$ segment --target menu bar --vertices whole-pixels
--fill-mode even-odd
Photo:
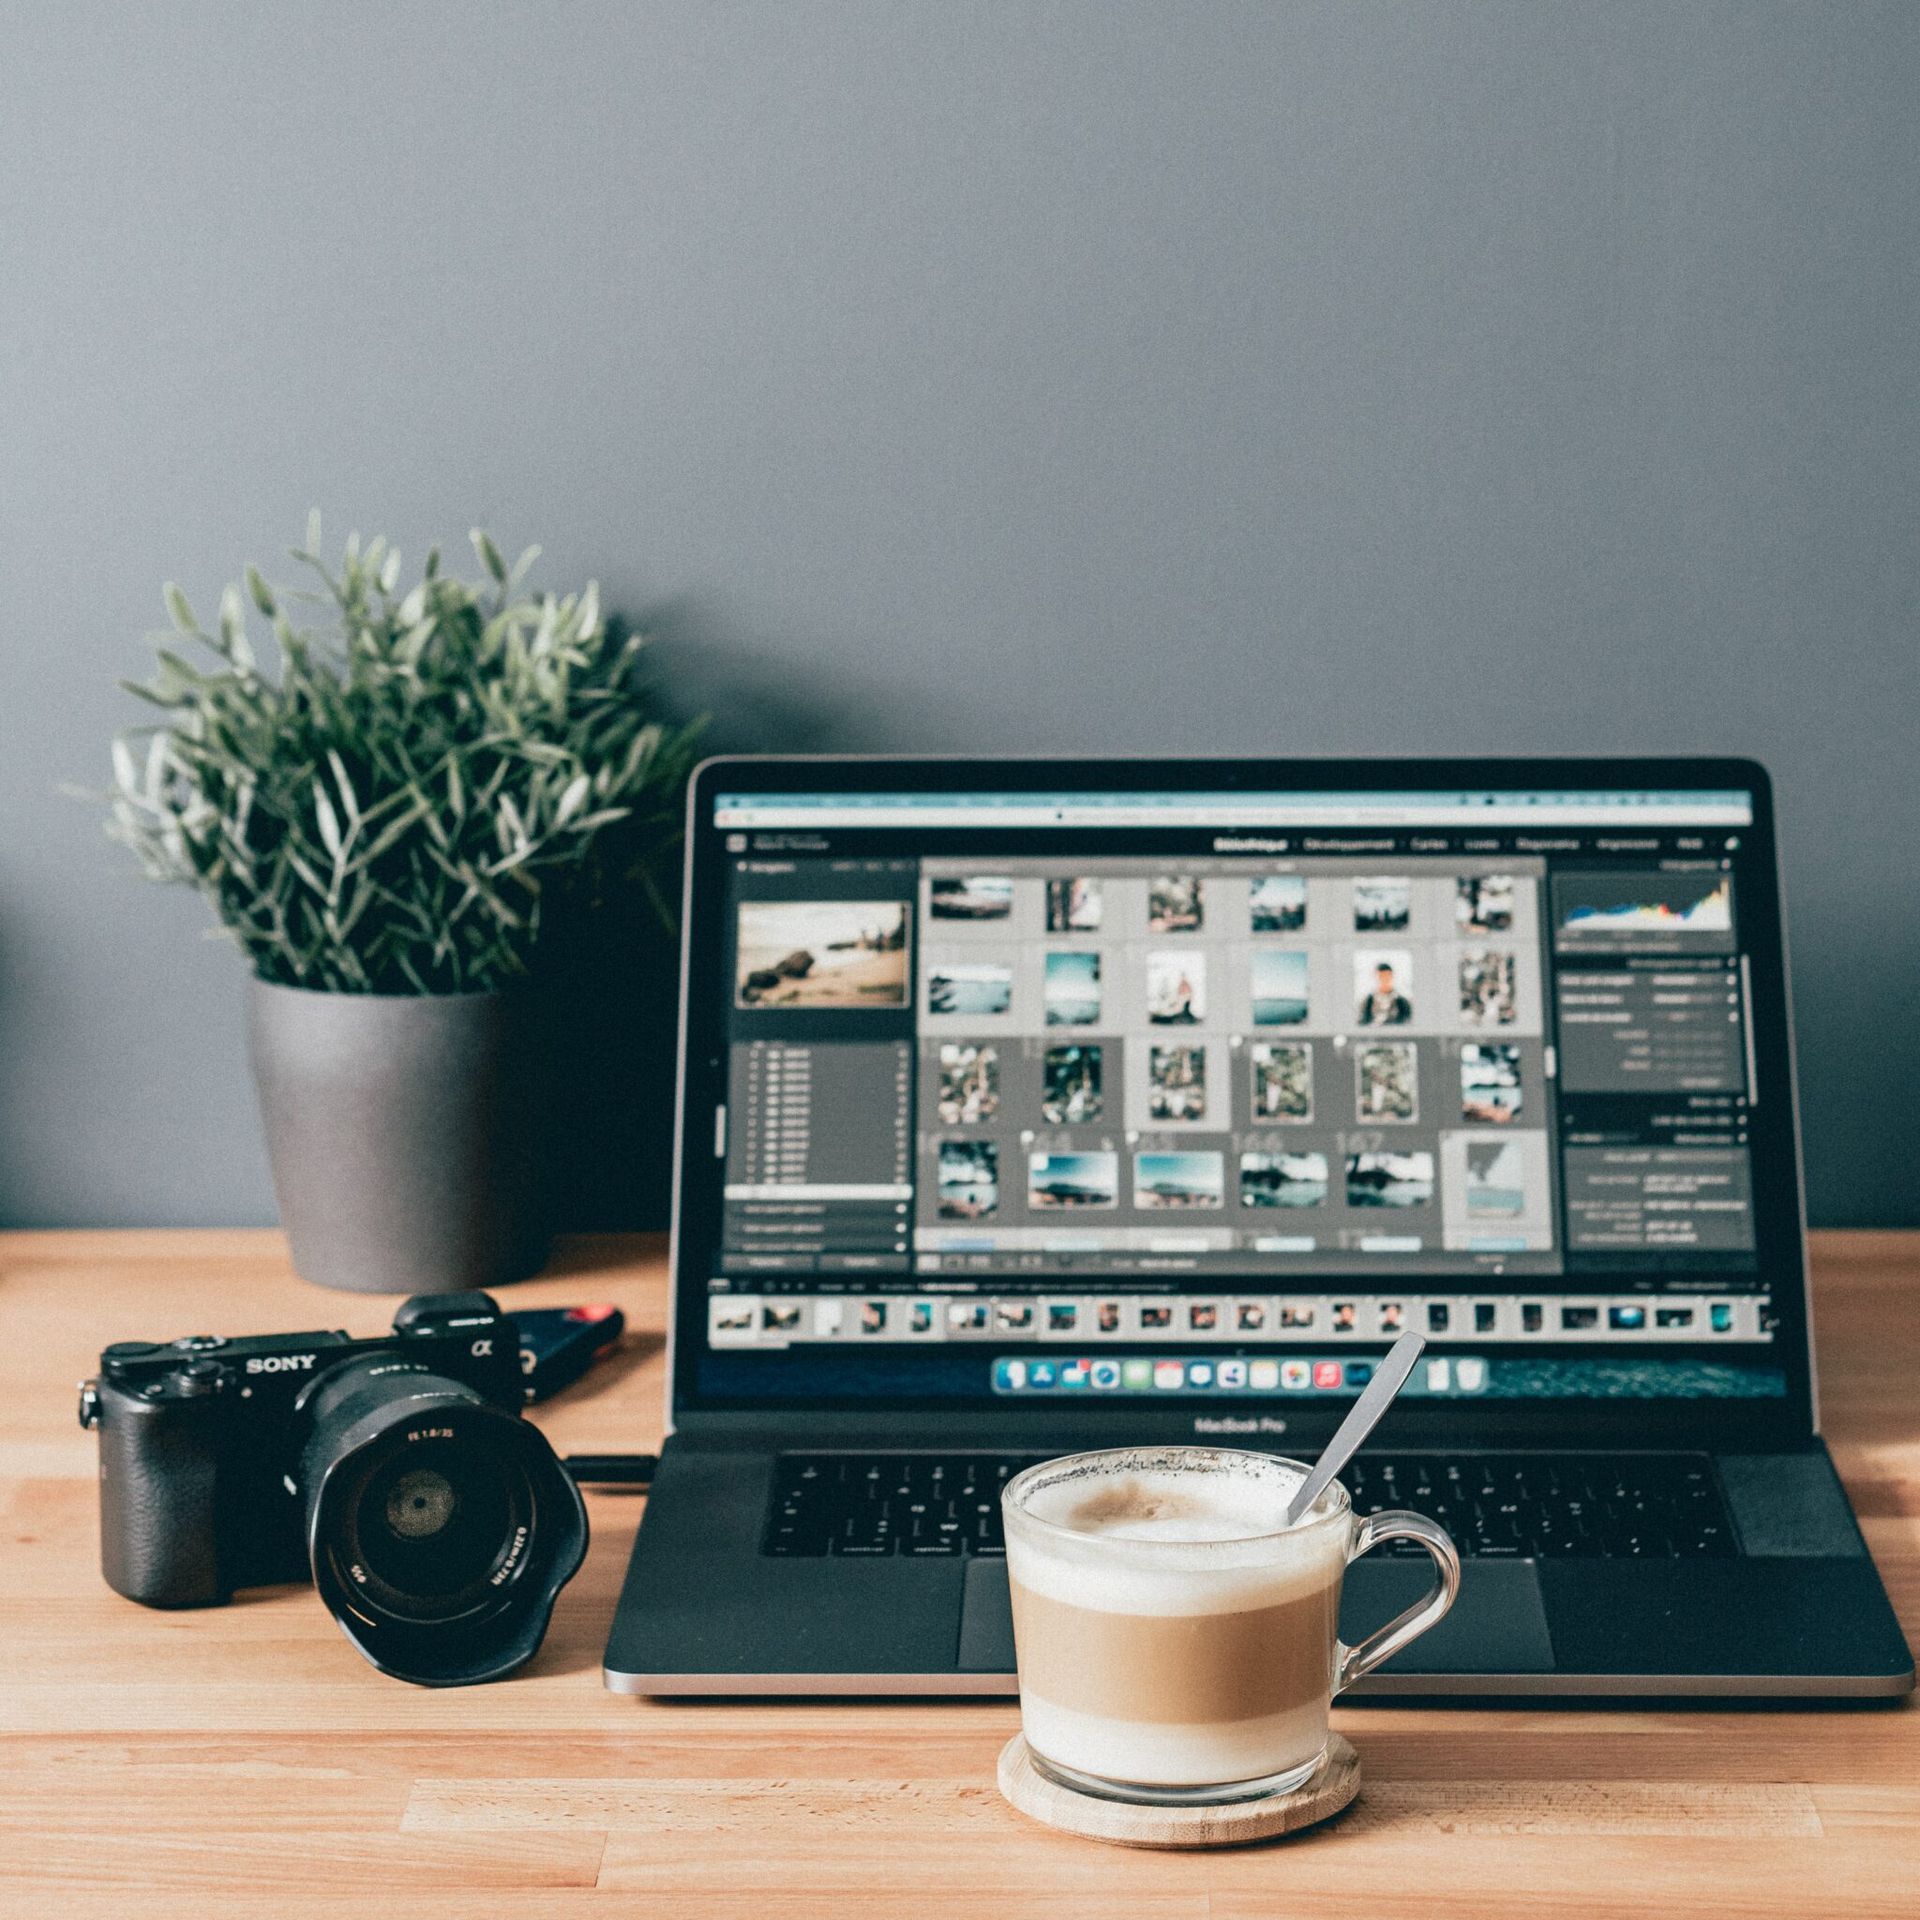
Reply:
[[[1728,828],[1752,823],[1752,795],[1738,790],[1666,791],[1452,791],[1407,792],[995,792],[719,794],[714,801],[714,824],[726,828],[870,827],[1175,827],[1242,828],[1298,827],[1677,825]]]

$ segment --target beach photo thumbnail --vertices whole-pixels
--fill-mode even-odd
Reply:
[[[1098,1022],[1101,1012],[1101,961],[1098,952],[1052,952],[1045,955],[1044,996],[1044,1019],[1047,1026],[1087,1025]]]
[[[975,1220],[994,1215],[998,1204],[999,1149],[995,1141],[974,1139],[943,1139],[937,1147],[938,1211],[942,1219]]]
[[[1524,1159],[1518,1141],[1479,1139],[1465,1141],[1465,1209],[1470,1218],[1486,1220],[1513,1220],[1525,1212],[1526,1180]]]
[[[1100,880],[1091,876],[1047,880],[1045,888],[1045,924],[1047,933],[1079,933],[1099,930],[1103,917],[1103,896]]]
[[[1134,1157],[1134,1202],[1140,1209],[1179,1209],[1218,1208],[1224,1204],[1224,1158],[1220,1152],[1140,1151]]]
[[[1012,965],[1001,962],[940,960],[929,963],[927,1005],[928,1014],[977,1018],[1004,1015],[1011,1004],[1013,973]]]
[[[1309,970],[1307,953],[1299,950],[1254,948],[1250,960],[1252,1021],[1257,1026],[1293,1025],[1306,1021],[1309,1011]]]
[[[939,1083],[937,1109],[941,1124],[949,1126],[975,1123],[991,1118],[999,1108],[998,1054],[993,1046],[957,1042],[942,1044],[939,1050]]]
[[[1404,876],[1356,876],[1352,883],[1355,932],[1368,934],[1405,931],[1410,924],[1411,880]]]
[[[1149,1048],[1148,1117],[1157,1120],[1195,1121],[1204,1117],[1207,1105],[1206,1049],[1200,1045],[1154,1045]]]
[[[1240,1190],[1242,1206],[1262,1208],[1299,1208],[1319,1206],[1326,1201],[1329,1189],[1329,1160],[1324,1153],[1245,1152],[1240,1157]]]
[[[1028,1155],[1028,1205],[1037,1210],[1117,1206],[1119,1170],[1116,1151],[1033,1152]]]
[[[1043,1063],[1042,1116],[1046,1123],[1054,1126],[1086,1124],[1100,1119],[1103,1112],[1102,1082],[1103,1076],[1102,1048],[1097,1045],[1059,1045],[1046,1048]]]
[[[1313,1115],[1311,1046],[1303,1042],[1286,1043],[1256,1042],[1249,1049],[1252,1092],[1252,1116],[1255,1121],[1311,1122]]]
[[[1149,1022],[1164,1025],[1196,1024],[1206,1018],[1206,954],[1200,950],[1178,950],[1149,953],[1146,960],[1146,1003]]]
[[[1250,888],[1250,928],[1253,933],[1296,932],[1305,928],[1307,907],[1305,878],[1298,875],[1270,875],[1254,878]]]
[[[1148,931],[1154,934],[1174,934],[1198,931],[1203,925],[1204,911],[1202,882],[1194,876],[1157,876],[1150,881],[1148,904]]]
[[[744,901],[737,911],[736,1003],[743,1008],[900,1008],[908,1005],[908,909],[905,901]]]
[[[930,880],[930,916],[935,919],[979,921],[1006,919],[1010,916],[1013,900],[1013,880],[1007,876],[971,875],[960,877],[936,877]]]
[[[1522,1075],[1520,1047],[1511,1043],[1466,1043],[1462,1045],[1460,1063],[1463,1120],[1472,1123],[1509,1124],[1518,1116],[1522,1105]]]
[[[1405,1208],[1430,1204],[1434,1190],[1434,1155],[1427,1151],[1406,1152],[1374,1151],[1349,1154],[1346,1165],[1347,1204],[1351,1207]]]

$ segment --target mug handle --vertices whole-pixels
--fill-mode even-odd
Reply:
[[[1336,1640],[1335,1696],[1398,1653],[1446,1616],[1457,1595],[1461,1577],[1458,1553],[1448,1534],[1433,1520],[1412,1511],[1396,1510],[1373,1514],[1358,1522],[1348,1553],[1349,1565],[1383,1540],[1415,1539],[1433,1557],[1438,1577],[1436,1587],[1423,1599],[1352,1648]]]

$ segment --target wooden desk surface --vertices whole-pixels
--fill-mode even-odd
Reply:
[[[403,1913],[425,1920],[642,1912],[703,1920],[766,1920],[767,1915],[1189,1916],[1599,1914],[1920,1914],[1920,1715],[1911,1710],[1645,1712],[1346,1709],[1335,1717],[1364,1757],[1363,1800],[1334,1828],[1280,1847],[1199,1856],[1120,1852],[1031,1827],[997,1799],[993,1760],[1017,1721],[1013,1702],[655,1704],[604,1692],[599,1656],[642,1500],[612,1493],[591,1496],[594,1544],[534,1665],[508,1683],[454,1691],[421,1691],[375,1675],[307,1591],[276,1591],[203,1613],[148,1612],[110,1593],[97,1574],[94,1439],[75,1424],[74,1389],[109,1338],[385,1325],[392,1302],[325,1294],[293,1279],[275,1234],[150,1232],[0,1235],[0,1907],[40,1915],[84,1891],[86,1915]],[[1828,1435],[1910,1637],[1920,1638],[1920,1235],[1847,1234],[1817,1242],[1817,1314]],[[540,1412],[562,1450],[647,1449],[660,1433],[664,1277],[657,1241],[572,1241],[551,1274],[512,1292],[515,1303],[617,1300],[632,1328],[625,1352]]]

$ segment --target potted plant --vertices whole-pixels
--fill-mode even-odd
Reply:
[[[165,588],[173,625],[212,656],[203,667],[163,647],[153,682],[130,686],[164,716],[115,740],[109,826],[153,878],[197,887],[250,962],[248,1037],[278,1203],[298,1271],[327,1286],[398,1293],[485,1287],[535,1271],[548,1243],[541,1197],[536,984],[543,930],[615,875],[645,886],[668,917],[658,871],[678,845],[680,799],[697,729],[664,721],[638,667],[642,637],[607,625],[593,584],[577,595],[533,597],[522,586],[537,547],[510,569],[485,533],[471,535],[487,578],[477,585],[445,575],[431,552],[419,579],[401,590],[399,557],[384,540],[349,539],[337,574],[320,560],[318,516],[296,558],[316,576],[316,590],[283,597],[252,568],[224,593],[214,631],[203,631],[178,587]],[[272,635],[272,670],[254,651],[247,598]],[[318,630],[297,626],[292,607],[319,607]]]

